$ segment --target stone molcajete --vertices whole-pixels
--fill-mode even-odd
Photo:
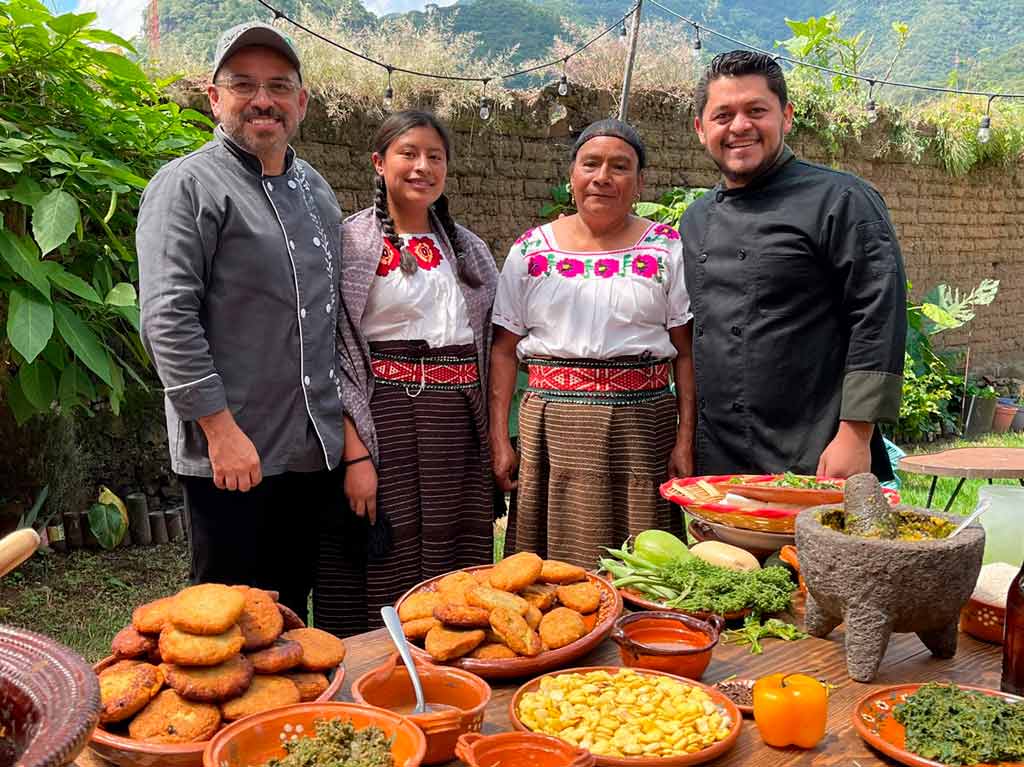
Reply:
[[[807,586],[806,630],[814,636],[825,637],[841,623],[845,623],[847,665],[850,678],[863,683],[872,680],[885,653],[891,633],[914,632],[937,657],[948,658],[956,653],[959,612],[973,592],[981,565],[984,546],[984,530],[976,522],[956,536],[919,540],[890,539],[900,521],[918,520],[931,525],[931,521],[960,519],[907,506],[887,507],[876,477],[865,473],[850,478],[846,484],[844,505],[812,507],[800,513],[796,522],[796,541],[801,573]]]

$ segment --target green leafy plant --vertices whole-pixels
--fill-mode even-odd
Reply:
[[[663,194],[657,202],[639,202],[634,205],[634,211],[636,215],[678,228],[682,217],[689,205],[704,195],[708,190],[704,188],[680,188],[676,187]]]
[[[539,215],[544,218],[550,220],[558,218],[561,215],[570,215],[576,212],[574,201],[572,197],[569,183],[565,182],[552,187],[550,189],[552,201],[544,204],[539,211]]]
[[[31,508],[24,513],[20,518],[16,529],[32,528],[39,531],[46,527],[59,511],[53,507],[44,514],[43,509],[49,496],[49,486],[45,485],[38,493]]]
[[[116,505],[109,503],[94,503],[86,513],[90,529],[102,548],[109,550],[117,547],[125,538],[128,528],[123,516]]]
[[[134,52],[130,43],[105,30],[90,28],[96,13],[54,15],[37,0],[0,0],[0,255],[0,312],[7,322],[0,336],[0,373],[8,405],[19,423],[57,407],[68,410],[85,407],[102,396],[117,413],[124,398],[126,376],[143,386],[149,362],[139,338],[139,313],[135,284],[138,274],[134,243],[135,216],[141,191],[152,173],[166,161],[200,145],[210,135],[196,125],[211,125],[205,116],[164,99],[161,89],[171,82],[153,83],[125,54]]]
[[[936,358],[930,362],[926,372],[918,373],[909,354],[905,358],[904,377],[898,423],[892,429],[891,438],[898,443],[908,443],[930,441],[956,429],[956,418],[950,411],[951,400],[962,383],[962,377],[949,372],[941,358]]]

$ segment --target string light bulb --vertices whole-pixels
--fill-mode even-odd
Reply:
[[[866,119],[871,125],[878,121],[877,104],[873,97],[873,90],[875,85],[875,81],[871,80],[869,82],[869,90],[868,99],[865,104]]]
[[[986,107],[986,113],[981,119],[977,133],[977,139],[979,143],[986,144],[991,140],[991,121],[990,112],[992,102],[996,96],[990,95]]]
[[[619,42],[624,46],[628,44],[628,34],[627,23],[624,19],[622,25],[620,29],[619,36]]]
[[[481,81],[483,86],[480,98],[479,114],[480,120],[488,121],[491,115],[491,110],[486,95],[486,89],[488,82],[486,79]]]
[[[383,107],[385,111],[389,112],[392,110],[393,104],[394,93],[392,85],[392,69],[388,67],[387,72],[388,76],[388,80],[383,99]]]
[[[699,59],[702,53],[702,42],[700,34],[700,28],[698,25],[694,25],[695,32],[691,50],[691,54],[694,59]]]
[[[567,76],[565,69],[568,59],[564,59],[562,63],[562,70],[557,91],[560,96],[564,97],[568,95],[569,91],[569,86]]]

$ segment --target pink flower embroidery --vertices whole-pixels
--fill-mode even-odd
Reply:
[[[528,272],[531,277],[538,277],[547,274],[549,266],[547,256],[538,254],[531,257],[528,263]]]
[[[617,259],[605,258],[596,260],[594,271],[599,277],[606,278],[612,277],[619,273],[620,267],[620,263]]]
[[[654,234],[658,236],[664,237],[669,240],[679,240],[680,236],[676,229],[666,224],[658,224],[654,230]]]
[[[648,255],[635,255],[632,261],[632,269],[635,274],[647,278],[653,278],[657,276],[659,268],[658,262],[655,257]]]
[[[564,258],[557,263],[556,267],[559,273],[563,276],[569,278],[577,276],[583,273],[585,269],[584,263],[578,259],[570,258]]]
[[[514,243],[514,245],[518,245],[524,242],[529,239],[532,235],[534,230],[531,228],[524,232]]]

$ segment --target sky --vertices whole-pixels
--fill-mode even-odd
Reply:
[[[43,0],[58,12],[76,11],[81,12],[91,11],[99,14],[97,25],[129,39],[141,30],[142,14],[148,0]],[[370,10],[379,15],[394,12],[403,12],[411,10],[422,10],[425,4],[424,0],[364,0],[364,5]],[[453,4],[456,0],[433,0],[437,5],[446,6]]]

